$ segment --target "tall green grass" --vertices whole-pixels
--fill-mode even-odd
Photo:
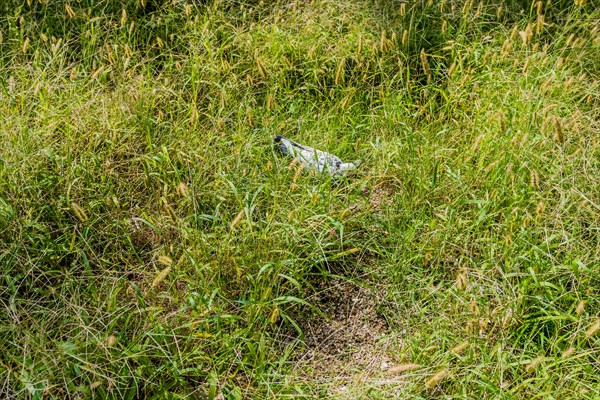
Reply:
[[[596,398],[600,395],[598,322],[600,305],[600,15],[592,1],[299,1],[195,2],[146,0],[122,2],[29,0],[3,2],[0,18],[0,394],[10,398],[488,398]],[[336,279],[370,289],[388,328],[375,347],[387,365],[419,364],[396,377],[378,367],[367,370],[347,356],[325,354],[310,361],[303,359],[306,321],[332,317],[311,295]],[[272,151],[271,140],[276,133],[362,163],[356,175],[340,181],[304,173]]]

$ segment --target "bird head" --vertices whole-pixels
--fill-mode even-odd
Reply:
[[[281,152],[282,154],[287,155],[288,151],[286,146],[284,142],[285,138],[284,137],[280,135],[276,135],[274,139],[273,138],[273,142],[277,150]]]

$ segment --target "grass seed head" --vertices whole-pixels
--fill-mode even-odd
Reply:
[[[342,100],[341,105],[340,105],[343,110],[347,109],[350,101],[352,97],[352,94],[347,94]]]
[[[88,221],[88,217],[84,210],[79,204],[75,202],[71,202],[71,208],[76,217],[82,222]]]
[[[116,341],[117,339],[115,335],[109,335],[106,339],[106,347],[109,348],[113,348],[116,343]]]
[[[469,309],[471,313],[475,315],[479,314],[479,304],[476,299],[472,299],[469,304]]]
[[[310,197],[310,200],[313,205],[318,203],[321,198],[321,195],[317,192],[313,192]],[[347,210],[346,208],[345,210]]]
[[[525,33],[527,37],[527,43],[524,44],[529,44],[533,35],[533,30],[534,24],[532,23],[528,23],[525,30]]]
[[[161,264],[167,266],[171,266],[173,262],[171,258],[170,257],[165,255],[162,255],[158,257],[157,261]]]
[[[151,285],[151,288],[154,288],[160,285],[164,280],[170,272],[172,268],[171,266],[167,266],[162,270],[157,273]]]
[[[238,212],[238,213],[234,218],[230,224],[230,229],[235,229],[238,224],[242,221],[245,215],[245,210],[243,209]]]
[[[463,330],[464,330],[464,332],[468,334],[472,334],[474,331],[474,325],[473,321],[467,321]]]
[[[526,133],[521,136],[520,137],[521,138],[520,142],[520,146],[523,147],[526,145],[528,137],[528,133]],[[519,137],[518,135],[521,135],[521,130],[519,129],[516,133],[517,137]]]
[[[512,324],[513,318],[513,310],[510,308],[508,308],[505,313],[502,319],[502,329],[505,330]]]
[[[127,13],[125,8],[122,8],[121,12],[120,25],[122,28],[126,26],[127,20]]]
[[[483,1],[479,1],[481,2],[479,3],[475,13],[473,17],[474,19],[477,18],[478,18],[482,11],[483,5]]]
[[[420,56],[422,67],[424,72],[427,76],[428,77],[428,81],[431,80],[431,72],[429,66],[428,58],[426,53],[424,49],[421,49]]]
[[[62,43],[62,38],[59,38],[57,41],[51,44],[51,50],[53,55],[56,55]]]
[[[65,10],[68,17],[68,18],[72,19],[76,17],[76,15],[74,11],[70,5],[66,3],[65,6]]]
[[[474,3],[474,0],[466,0],[462,8],[462,12],[465,17],[469,15]]]
[[[536,207],[536,214],[537,216],[541,216],[544,212],[545,208],[545,204],[543,201],[539,201]]]
[[[279,320],[280,316],[280,312],[279,308],[275,307],[272,311],[269,319],[271,324],[274,324]]]
[[[542,363],[544,361],[544,357],[540,356],[532,360],[527,364],[525,368],[527,373],[529,374],[533,374]]]
[[[552,77],[549,77],[541,84],[539,89],[541,94],[547,94],[552,86],[552,81],[553,83]]]
[[[163,209],[166,215],[173,221],[177,221],[178,219],[178,217],[174,209],[173,208],[166,199],[163,198]]]
[[[337,66],[335,75],[334,80],[335,85],[339,85],[344,82],[344,77],[346,61],[345,58],[341,58],[339,61]]]
[[[448,77],[452,77],[457,65],[455,60],[450,66],[448,70]]]
[[[553,125],[554,127],[554,138],[558,143],[563,144],[565,141],[565,137],[564,132],[561,121],[556,117],[555,116]]]
[[[22,52],[25,54],[27,53],[30,46],[30,41],[28,37],[26,37],[21,48]]]
[[[509,38],[512,41],[514,41],[519,33],[518,25],[515,25],[512,30],[510,35]]]
[[[315,43],[308,49],[307,53],[307,57],[312,60],[315,59],[317,51],[317,47],[318,45],[319,44]]]
[[[600,332],[600,319],[599,319],[594,322],[594,323],[590,325],[590,327],[586,330],[585,335],[588,339],[594,336]]]
[[[455,280],[455,284],[457,288],[457,289],[462,290],[466,289],[468,285],[468,271],[466,268],[462,268],[457,275]]]
[[[275,105],[275,97],[273,93],[268,93],[266,99],[266,109],[270,111],[274,109]]]
[[[520,36],[522,40],[522,44],[525,46],[528,45],[529,41],[529,37],[527,32],[525,31],[519,31],[519,36]]]
[[[575,80],[576,79],[572,76],[565,82],[564,87],[565,85],[565,91],[569,91],[571,87]]]
[[[176,191],[179,196],[183,197],[187,197],[189,192],[187,184],[184,182],[180,182],[177,186]]]
[[[542,33],[544,25],[544,21],[545,19],[544,15],[538,15],[536,23],[536,32],[538,35]]]
[[[261,78],[265,79],[267,75],[266,69],[265,68],[259,58],[257,57],[255,61],[257,66],[258,71]]]
[[[293,158],[289,165],[288,164],[288,168],[290,171],[298,164],[298,160],[297,158]]]
[[[106,66],[102,65],[94,71],[91,75],[90,78],[93,80],[98,79],[98,78],[104,71]]]
[[[530,172],[530,186],[537,189],[538,187],[539,189],[539,177],[537,173],[534,169],[531,169]]]
[[[522,71],[523,74],[526,74],[528,71],[530,63],[530,59],[531,58],[527,57],[523,66]]]
[[[585,300],[581,300],[578,304],[575,310],[575,312],[578,316],[579,315],[583,313],[584,313],[585,309]]]
[[[254,127],[255,126],[255,122],[253,110],[251,107],[248,107],[246,111],[247,121],[247,122],[250,127]]]
[[[572,346],[562,352],[561,357],[564,358],[568,358],[574,354],[576,350],[576,348]]]
[[[430,378],[426,381],[425,386],[427,389],[431,389],[435,387],[445,378],[449,375],[449,372],[448,368],[443,368],[434,373]]]
[[[408,371],[414,370],[422,367],[420,366],[422,365],[411,363],[407,364],[405,364],[395,365],[386,370],[386,374],[389,376],[396,376]]]
[[[507,130],[507,124],[506,119],[507,119],[504,113],[500,113],[499,120],[499,127],[501,132],[506,132]]]
[[[460,355],[461,354],[468,348],[470,344],[468,341],[465,341],[455,346],[451,349],[451,352],[456,355]]]
[[[292,182],[296,183],[298,179],[299,179],[302,174],[304,169],[304,165],[302,164],[298,166],[294,175],[292,179]]]
[[[490,322],[488,318],[484,317],[480,317],[478,321],[479,329],[479,336],[483,338],[488,330],[489,322]]]

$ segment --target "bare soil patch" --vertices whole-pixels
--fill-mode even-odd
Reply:
[[[338,380],[338,384],[359,379],[365,379],[386,368],[390,361],[389,348],[398,348],[399,339],[391,333],[384,319],[377,310],[377,292],[348,281],[335,278],[317,283],[312,292],[308,294],[308,300],[322,311],[324,315],[313,313],[297,317],[296,321],[304,332],[304,348],[297,356],[297,369],[306,379],[324,379],[330,382]]]

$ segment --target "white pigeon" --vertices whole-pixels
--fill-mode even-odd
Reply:
[[[339,157],[323,151],[299,144],[288,139],[278,134],[274,139],[275,148],[285,155],[289,155],[295,158],[302,164],[314,169],[320,173],[325,172],[332,176],[344,176],[348,171],[356,169],[356,165],[352,163],[344,163]]]

